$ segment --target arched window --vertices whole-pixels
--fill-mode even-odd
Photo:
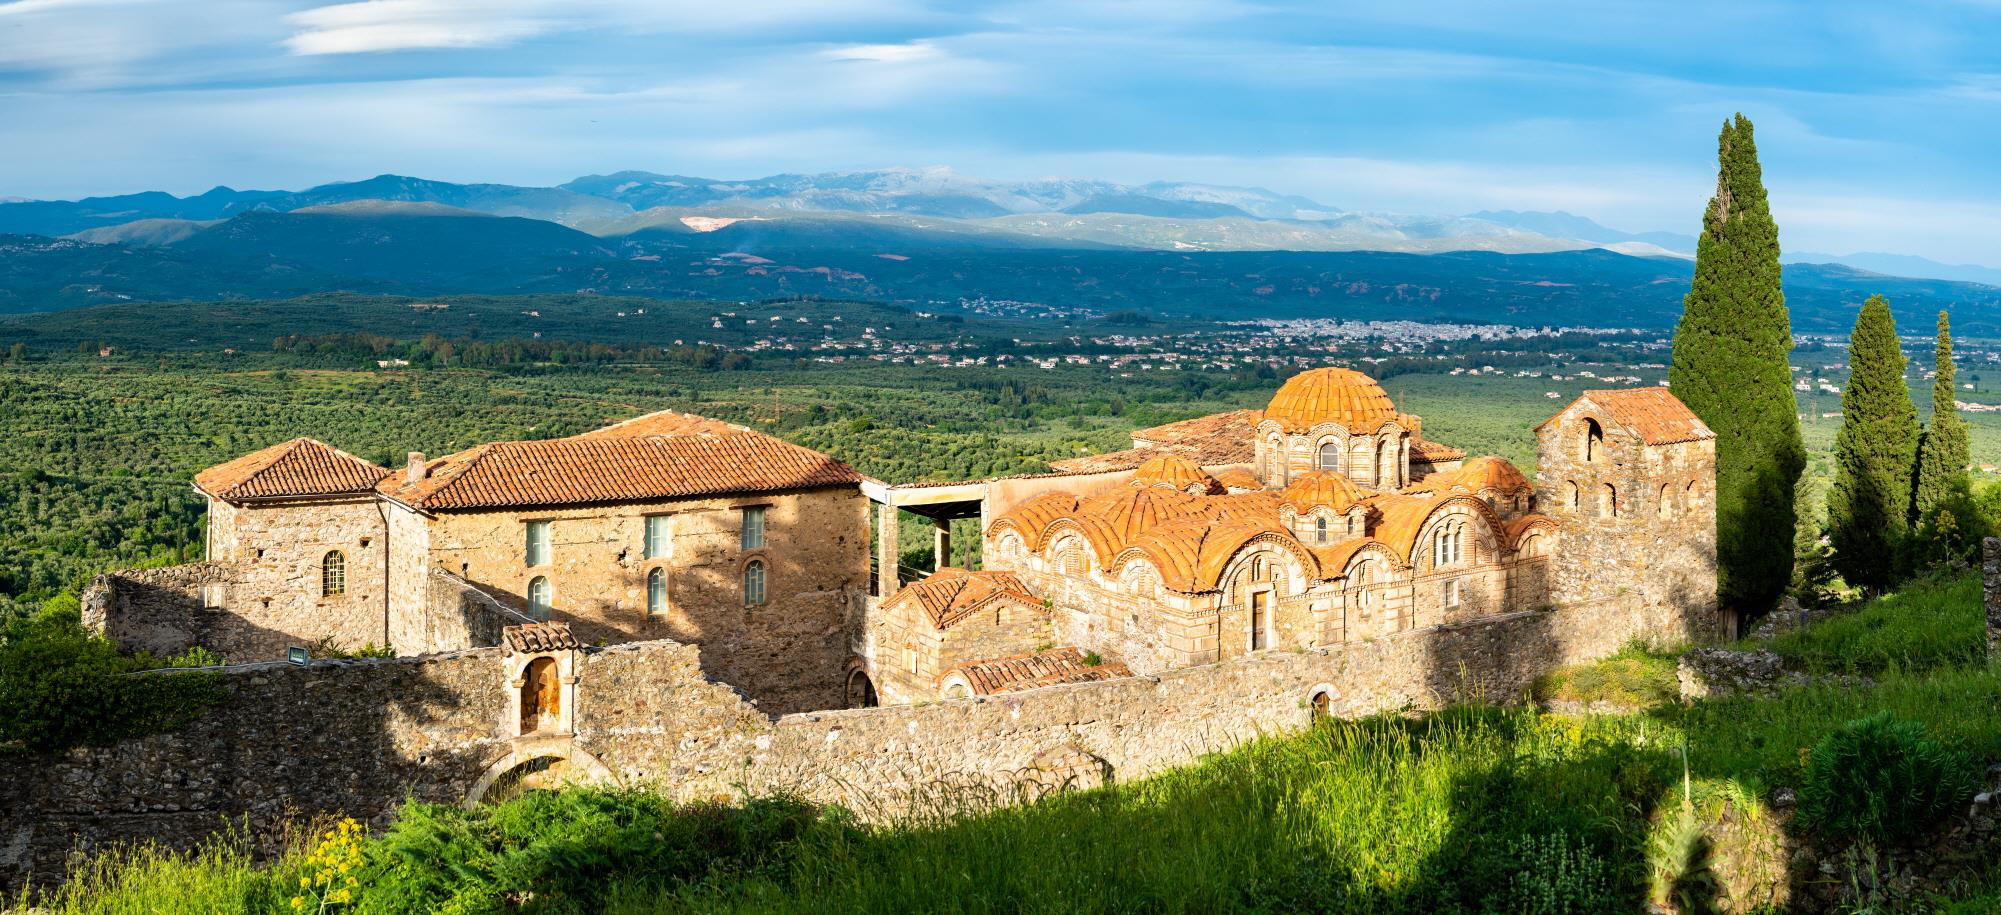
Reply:
[[[1583,457],[1588,462],[1596,462],[1602,460],[1604,455],[1604,432],[1599,422],[1591,418],[1586,418],[1586,423],[1583,444]]]
[[[753,560],[745,565],[743,573],[743,598],[746,606],[762,606],[766,600],[766,568],[763,560]]]
[[[1288,463],[1282,448],[1282,439],[1275,435],[1267,440],[1266,452],[1270,463],[1266,477],[1266,483],[1276,482],[1282,485],[1287,482],[1286,473]]]
[[[1664,484],[1659,488],[1658,501],[1658,514],[1662,517],[1671,517],[1674,512],[1673,498],[1674,494],[1671,484]]]
[[[1464,524],[1460,522],[1450,522],[1440,528],[1434,539],[1434,565],[1445,566],[1458,563],[1463,555]]]
[[[1318,450],[1317,468],[1322,471],[1334,472],[1339,470],[1340,466],[1341,449],[1339,443],[1330,441],[1321,445]]]
[[[328,597],[344,595],[346,587],[345,555],[338,549],[325,554],[322,563],[322,595]]]
[[[1266,577],[1266,567],[1264,557],[1260,556],[1255,556],[1251,558],[1249,565],[1249,580],[1254,581],[1263,581]]]
[[[536,576],[529,583],[527,591],[528,607],[529,614],[539,620],[548,620],[551,614],[552,596],[552,588],[547,576]]]
[[[665,569],[656,567],[649,572],[647,578],[647,610],[649,614],[658,615],[666,612],[668,597]]]
[[[1390,441],[1386,437],[1377,444],[1377,483],[1378,487],[1394,486],[1396,482],[1396,474],[1393,464],[1394,449]]]
[[[1581,509],[1581,491],[1579,485],[1574,481],[1566,481],[1565,485],[1566,501],[1566,507],[1573,512]]]
[[[1604,484],[1601,488],[1601,502],[1599,508],[1599,512],[1602,517],[1617,517],[1617,495],[1616,488],[1611,484]]]
[[[1372,594],[1368,587],[1372,584],[1372,563],[1366,562],[1354,568],[1349,577],[1349,586],[1355,593],[1355,605],[1361,617],[1367,618],[1373,604]]]
[[[1698,487],[1696,481],[1691,480],[1687,485],[1684,491],[1685,496],[1684,505],[1691,507],[1699,507],[1702,503],[1701,492]]]
[[[1315,518],[1315,528],[1316,542],[1320,544],[1325,544],[1328,540],[1328,523],[1326,518],[1324,516]]]

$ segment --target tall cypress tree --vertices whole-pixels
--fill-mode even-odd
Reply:
[[[1805,462],[1789,363],[1792,340],[1781,284],[1777,227],[1771,217],[1750,121],[1740,114],[1723,126],[1719,139],[1718,186],[1705,214],[1693,282],[1676,335],[1669,378],[1672,391],[1717,433],[1717,500],[1719,591],[1723,603],[1754,614],[1774,604],[1791,578],[1795,529],[1794,491]]]
[[[1935,356],[1936,368],[1931,421],[1922,436],[1913,502],[1913,523],[1920,525],[1934,521],[1940,508],[1971,489],[1966,470],[1970,457],[1968,429],[1955,404],[1956,387],[1948,313],[1942,310],[1939,314]]]
[[[1877,592],[1894,583],[1908,527],[1909,501],[1917,455],[1918,421],[1904,377],[1905,365],[1887,300],[1878,294],[1865,301],[1851,336],[1849,359],[1851,374],[1843,394],[1843,420],[1835,442],[1836,477],[1829,498],[1829,537],[1835,553],[1835,566],[1849,583]]]

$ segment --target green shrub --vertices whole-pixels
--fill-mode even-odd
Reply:
[[[0,630],[0,747],[40,751],[111,743],[128,737],[179,728],[216,702],[223,694],[220,674],[209,672],[133,675],[135,671],[158,665],[151,658],[122,656],[111,642],[86,630],[71,601],[66,605],[52,605],[28,618],[14,620]]]
[[[1800,793],[1799,817],[1802,826],[1841,838],[1903,842],[1921,834],[1973,794],[1978,783],[1971,758],[1931,741],[1920,723],[1901,719],[1887,711],[1845,724],[1814,746]]]
[[[1561,667],[1537,679],[1532,689],[1534,697],[1541,700],[1562,700],[1587,704],[1600,702],[1626,708],[1645,708],[1677,701],[1679,693],[1675,658],[1668,654],[1631,644],[1614,655],[1592,662]]]
[[[1509,855],[1520,864],[1505,889],[1489,902],[1488,910],[1526,915],[1583,915],[1620,910],[1624,900],[1612,891],[1611,868],[1589,843],[1561,831],[1548,834],[1521,836],[1509,844]]]

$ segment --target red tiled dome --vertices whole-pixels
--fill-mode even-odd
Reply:
[[[1323,423],[1338,423],[1351,431],[1372,430],[1385,422],[1398,420],[1398,414],[1389,397],[1375,381],[1361,372],[1343,368],[1328,367],[1306,371],[1290,378],[1274,396],[1264,414],[1265,419],[1277,421],[1286,431],[1303,432]]]
[[[1306,512],[1317,506],[1326,506],[1337,512],[1344,512],[1364,496],[1363,492],[1347,478],[1338,474],[1324,471],[1313,471],[1300,476],[1284,489],[1282,499],[1297,511]]]

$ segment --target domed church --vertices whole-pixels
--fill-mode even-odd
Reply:
[[[1505,615],[1597,602],[1609,616],[1685,616],[1690,625],[1709,625],[1714,611],[1714,434],[1664,388],[1589,391],[1539,428],[1536,477],[1497,457],[1474,457],[1424,438],[1420,417],[1401,412],[1374,379],[1351,369],[1326,366],[1287,379],[1263,410],[1235,411],[1135,432],[1133,450],[1058,463],[1055,473],[988,489],[982,571],[951,570],[950,577],[996,576],[1015,597],[1017,645],[1005,639],[938,660],[907,650],[901,664],[876,664],[887,702],[938,697],[934,685],[948,681],[963,694],[967,677],[950,675],[952,665],[981,664],[980,652],[1030,658],[1053,645],[1139,675],[1267,651],[1308,650]]]

